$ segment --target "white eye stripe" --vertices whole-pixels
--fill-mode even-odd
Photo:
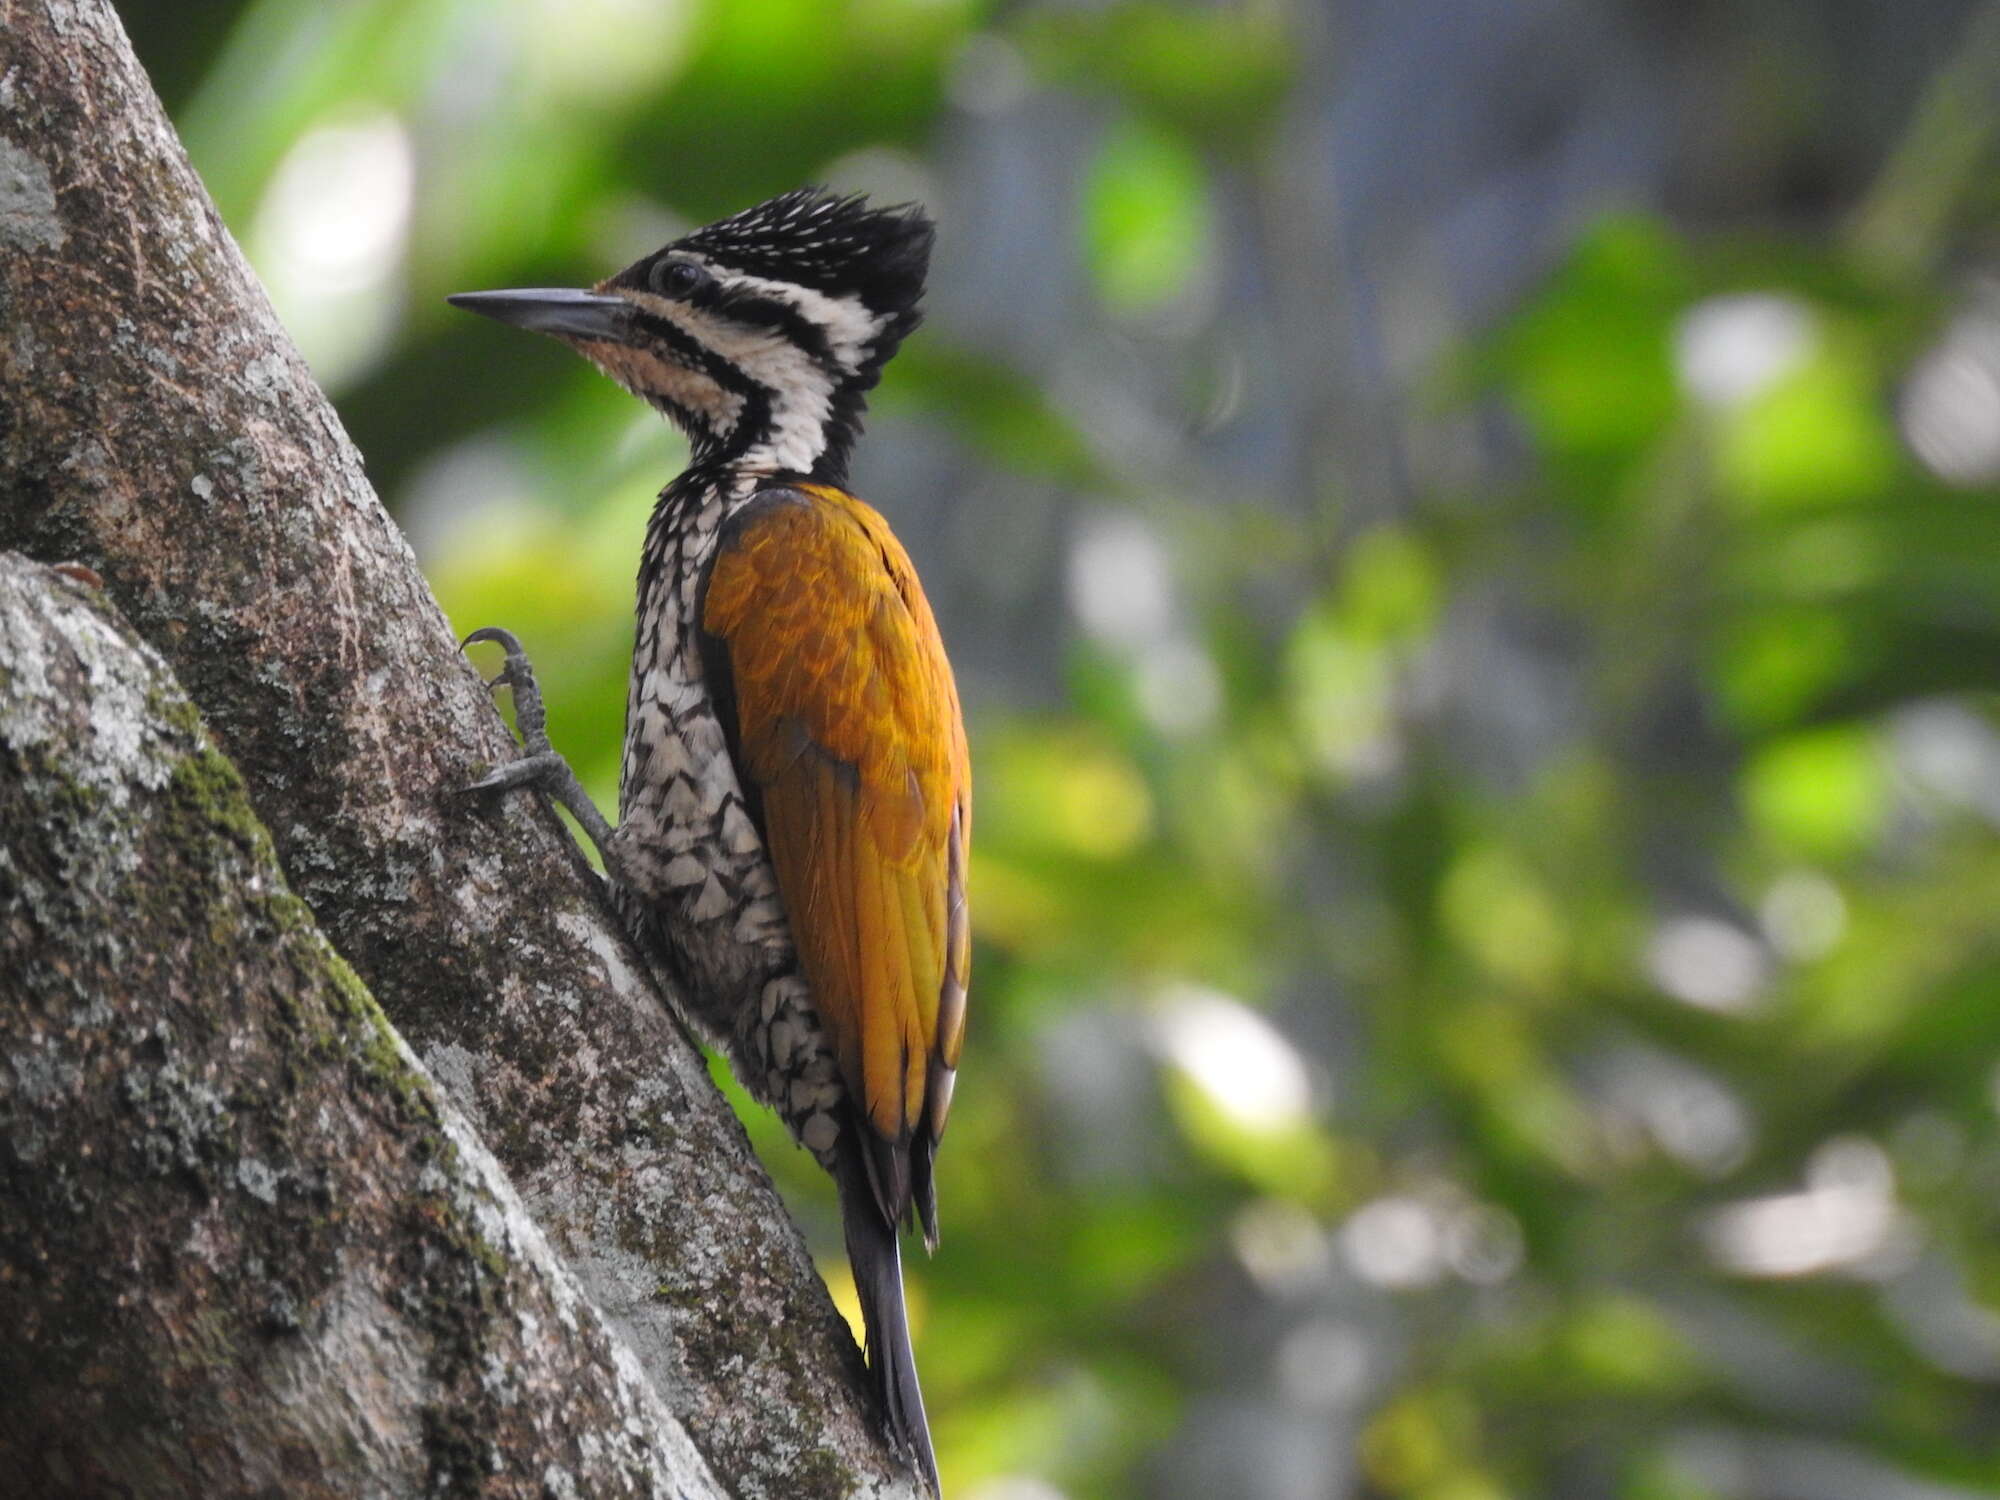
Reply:
[[[870,310],[857,295],[849,294],[836,297],[799,285],[746,274],[722,272],[726,284],[733,289],[749,290],[791,306],[807,321],[821,330],[835,359],[851,370],[859,367],[865,360],[868,348],[882,332],[888,320]]]
[[[866,360],[868,349],[885,330],[890,319],[871,311],[858,295],[848,294],[836,297],[798,284],[741,272],[717,263],[701,252],[685,251],[676,256],[706,268],[732,290],[748,292],[786,303],[823,334],[833,357],[847,369],[857,369]]]

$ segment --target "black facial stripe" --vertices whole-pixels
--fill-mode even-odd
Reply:
[[[679,422],[693,441],[696,431],[708,434],[713,451],[701,451],[706,445],[696,440],[696,458],[701,461],[726,461],[767,440],[772,434],[772,390],[703,344],[677,324],[640,309],[634,320],[641,330],[672,352],[684,365],[707,376],[719,387],[740,397],[743,405],[735,423],[725,430],[715,429],[704,416]],[[657,404],[679,409],[668,414],[678,417],[681,405],[668,399]]]
[[[834,360],[824,329],[801,313],[794,305],[780,298],[751,293],[731,298],[726,294],[714,304],[717,312],[736,321],[775,329],[790,343],[797,347],[829,372],[837,375],[842,372]]]
[[[743,412],[725,447],[724,457],[733,458],[766,441],[773,433],[770,390],[760,384],[752,382],[752,389],[746,396]]]
[[[703,373],[725,390],[747,397],[759,387],[741,368],[721,356],[673,321],[640,309],[635,319],[638,328],[668,348],[684,366]]]
[[[690,302],[702,311],[749,326],[770,328],[799,349],[836,380],[849,373],[834,357],[824,329],[782,298],[752,293],[731,297],[709,289]],[[681,353],[689,343],[707,351],[696,338],[677,325],[642,311],[639,322],[649,330],[667,325],[684,341],[673,346]]]

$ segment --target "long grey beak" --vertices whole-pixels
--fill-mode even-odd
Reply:
[[[632,305],[618,296],[574,289],[520,289],[452,294],[445,299],[452,305],[523,329],[572,338],[626,342],[631,334]]]

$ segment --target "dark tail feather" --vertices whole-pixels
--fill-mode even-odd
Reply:
[[[935,1254],[939,1241],[939,1225],[936,1192],[933,1172],[936,1141],[927,1131],[922,1131],[911,1141],[911,1162],[912,1200],[923,1236],[927,1253]]]
[[[880,1211],[857,1148],[842,1151],[839,1189],[846,1245],[864,1320],[868,1366],[892,1436],[911,1453],[934,1495],[942,1494],[909,1335],[896,1229]],[[844,1141],[853,1142],[854,1128],[843,1131]]]

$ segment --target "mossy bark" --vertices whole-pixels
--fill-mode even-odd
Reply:
[[[514,749],[475,672],[461,657],[404,541],[369,489],[358,458],[200,187],[104,0],[22,0],[0,28],[0,543],[46,561],[80,559],[102,575],[109,598],[171,665],[245,783],[291,885],[501,1162],[538,1222],[630,1345],[725,1483],[742,1498],[916,1493],[911,1477],[884,1446],[853,1345],[767,1177],[555,818],[533,795],[469,798],[456,791]]]
[[[0,1250],[0,1494],[46,1496],[408,1495],[721,1497],[725,1493],[623,1345],[575,1285],[459,1112],[444,1100],[287,885],[235,769],[219,755],[165,667],[91,590],[13,554],[0,557]]]

